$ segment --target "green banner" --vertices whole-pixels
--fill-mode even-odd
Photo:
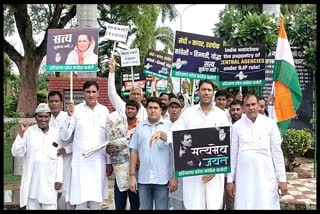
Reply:
[[[175,70],[172,69],[172,77],[182,78],[189,79],[195,79],[202,80],[206,79],[214,81],[218,81],[219,80],[219,76],[217,75],[208,74],[200,73],[195,73],[187,71]]]
[[[222,166],[220,167],[210,167],[203,169],[200,168],[196,169],[185,170],[175,171],[174,177],[177,178],[179,178],[189,176],[203,175],[210,174],[231,173],[231,167],[229,166]]]
[[[46,65],[46,67],[45,67],[47,72],[97,72],[97,64],[53,64],[51,65]]]
[[[146,69],[144,69],[143,72],[144,73],[154,76],[161,79],[169,80],[169,76],[159,74],[152,71],[150,71]]]
[[[219,82],[219,88],[235,87],[246,86],[264,86],[265,84],[265,80],[238,80],[236,81],[229,81]]]

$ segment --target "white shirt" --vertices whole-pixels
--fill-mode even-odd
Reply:
[[[108,83],[108,96],[112,104],[116,111],[118,111],[123,114],[125,114],[125,108],[126,104],[117,93],[115,86],[115,75],[113,72],[109,72]],[[148,117],[146,109],[145,109],[141,103],[140,104],[139,110],[137,115],[137,119],[138,117],[139,121],[143,121],[147,119]]]
[[[231,173],[228,174],[228,182],[235,181],[237,186],[235,196],[235,209],[280,209],[278,190],[278,181],[282,182],[286,182],[286,178],[284,160],[283,154],[281,148],[281,138],[280,133],[276,124],[273,120],[259,113],[254,123],[244,115],[238,121],[234,123],[232,131],[231,150]]]
[[[22,138],[18,134],[12,146],[11,150],[13,157],[23,157],[23,170],[20,189],[20,207],[27,205],[28,197],[37,199],[40,203],[49,204],[57,204],[57,190],[54,189],[54,183],[57,182],[63,183],[63,158],[57,156],[57,151],[60,147],[58,140],[59,134],[57,129],[51,126],[46,134],[35,124],[26,130]],[[52,146],[53,142],[57,142],[58,147]]]
[[[202,176],[192,176],[183,178],[183,198],[184,206],[188,209],[221,209],[223,204],[224,182],[225,174],[216,174],[215,177],[204,185],[202,180]],[[178,120],[174,122],[170,130],[173,131],[191,129],[212,127],[221,126],[229,126],[228,120],[226,115],[224,111],[217,107],[212,105],[211,111],[206,114],[202,111],[200,104],[198,104],[193,106],[189,107],[182,112]],[[172,134],[171,132],[167,132],[167,143],[173,143]],[[212,191],[213,188],[216,191]]]
[[[63,141],[60,139],[58,140],[60,141],[62,148],[64,148],[66,152],[66,153],[63,157],[63,178],[64,182],[62,187],[60,191],[59,189],[59,192],[66,192],[66,191],[69,187],[71,180],[71,167],[72,153],[71,155],[72,149],[72,141],[68,142]],[[60,111],[56,118],[54,117],[52,113],[49,123],[51,125],[58,129],[60,131],[65,121],[68,117],[68,113],[64,111]],[[60,138],[60,133],[59,136]]]
[[[73,134],[72,157],[72,164],[71,162],[72,169],[70,195],[67,190],[66,201],[70,200],[70,205],[79,204],[88,201],[102,202],[103,200],[107,198],[107,185],[106,166],[108,157],[103,148],[91,156],[86,159],[82,154],[93,148],[106,143],[106,128],[105,130],[106,120],[109,113],[107,108],[97,102],[96,106],[92,109],[86,105],[85,101],[75,106],[74,114],[66,120],[61,131],[61,139],[68,142]]]

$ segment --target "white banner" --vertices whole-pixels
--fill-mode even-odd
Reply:
[[[125,43],[127,39],[128,29],[129,31],[129,26],[125,26],[121,25],[107,23],[106,25],[106,29],[105,38],[109,40],[120,41]]]
[[[139,66],[140,65],[140,61],[139,50],[138,48],[133,48],[135,49],[123,50],[120,52],[121,58],[121,67],[135,66]]]

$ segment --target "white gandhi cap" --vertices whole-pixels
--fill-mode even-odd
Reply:
[[[48,105],[49,104],[44,103],[40,103],[37,107],[35,111],[35,113],[51,113],[50,109]]]

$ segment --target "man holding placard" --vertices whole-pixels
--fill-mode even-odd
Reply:
[[[115,85],[115,61],[113,57],[113,56],[108,60],[109,67],[108,88],[108,96],[113,106],[116,110],[122,112],[120,113],[125,114],[125,106],[126,104],[117,93]],[[142,93],[142,89],[138,86],[132,86],[134,87],[130,90],[129,99],[131,99],[136,101],[140,104],[139,111],[137,117],[140,121],[147,119],[147,114],[146,110],[141,103],[143,97]]]
[[[200,128],[223,126],[227,126],[229,125],[227,117],[224,111],[213,105],[212,102],[214,87],[213,82],[209,80],[201,80],[199,84],[199,88],[200,104],[195,105],[188,108],[183,112],[178,120],[171,126],[171,131],[184,130]],[[183,177],[183,195],[184,205],[186,209],[222,209],[223,205],[224,185],[224,174],[218,174],[214,175],[196,176]],[[173,143],[172,132],[158,132],[153,135],[150,143],[156,143],[160,139],[168,143]]]

